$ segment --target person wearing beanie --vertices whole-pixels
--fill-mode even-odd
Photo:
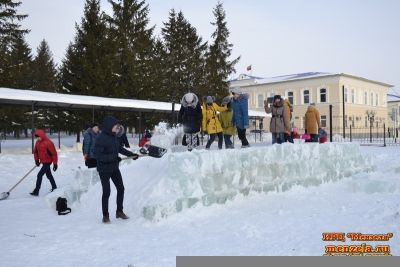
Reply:
[[[182,145],[187,146],[189,152],[200,144],[199,132],[201,128],[202,116],[202,112],[200,102],[197,96],[193,93],[189,92],[182,97],[181,104],[181,108],[178,115],[178,122],[183,124],[184,135],[182,141]]]
[[[219,119],[221,123],[221,125],[223,129],[223,135],[226,149],[233,149],[234,147],[233,142],[232,144],[231,138],[235,133],[235,128],[233,122],[233,112],[231,108],[231,97],[225,97],[222,102],[221,106],[223,107],[227,107],[227,110],[219,114]]]
[[[270,123],[270,130],[272,134],[272,144],[276,144],[276,143],[280,144],[286,141],[285,134],[286,130],[290,128],[290,112],[288,112],[288,109],[284,108],[284,101],[280,95],[274,95],[273,100],[272,106],[267,102],[269,101],[264,101],[264,107],[267,114],[273,114]]]
[[[84,135],[82,149],[85,165],[89,168],[94,168],[97,166],[97,162],[95,158],[94,151],[94,150],[96,139],[99,133],[99,127],[97,123],[94,123],[90,125],[90,126],[84,133]]]
[[[233,123],[236,127],[238,134],[239,139],[240,139],[242,144],[242,148],[246,148],[249,147],[249,143],[246,137],[246,130],[249,126],[248,105],[248,101],[249,97],[248,94],[243,93],[239,87],[237,87],[230,90],[232,96],[232,100],[231,105],[233,112],[233,117],[232,119]]]
[[[214,98],[211,96],[205,96],[202,111],[202,130],[207,133],[208,133],[210,137],[206,145],[206,149],[210,149],[211,144],[212,144],[218,135],[218,148],[222,150],[223,138],[223,130],[220,122],[218,116],[217,112],[223,112],[227,110],[227,107],[221,107],[214,102]]]
[[[110,223],[108,208],[108,202],[110,194],[110,179],[112,180],[117,190],[117,203],[116,218],[126,219],[130,218],[123,212],[124,186],[120,170],[119,169],[119,163],[121,159],[118,154],[120,153],[135,160],[139,158],[139,155],[135,154],[121,146],[117,138],[117,133],[119,133],[121,125],[120,125],[115,117],[107,116],[104,120],[102,126],[102,131],[96,140],[95,147],[95,157],[97,161],[97,170],[99,174],[102,186],[103,193],[102,196],[102,201],[103,223]]]
[[[36,166],[40,166],[42,163],[42,167],[37,175],[36,187],[30,194],[34,196],[38,196],[42,181],[43,176],[45,173],[50,182],[52,187],[51,192],[58,188],[57,187],[55,181],[50,168],[50,167],[53,162],[53,171],[55,172],[58,167],[58,159],[57,152],[55,148],[54,143],[49,139],[45,133],[45,131],[41,129],[37,129],[34,134],[37,139],[34,148],[34,158]]]

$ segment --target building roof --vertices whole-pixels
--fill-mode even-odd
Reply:
[[[361,77],[343,73],[338,73],[318,72],[307,72],[305,73],[301,73],[286,75],[272,77],[266,78],[259,78],[252,76],[248,76],[255,80],[255,84],[271,84],[280,83],[299,80],[312,79],[323,77],[330,77],[341,76],[358,79],[361,80],[378,84],[388,87],[393,87],[393,85],[381,82],[368,79]],[[231,80],[234,81],[239,81],[239,79],[234,79],[236,80]]]
[[[109,110],[124,111],[160,112],[172,112],[172,103],[167,102],[151,101],[131,99],[112,98],[92,96],[66,94],[29,90],[4,88],[0,88],[0,103],[14,105],[26,105],[30,106],[33,104],[37,107],[61,108],[94,109],[99,109],[101,108]],[[270,116],[264,112],[249,110],[249,117],[266,117]],[[179,111],[181,104],[175,104],[175,111]]]
[[[393,88],[391,88],[388,93],[387,96],[387,102],[400,102],[400,92],[397,90]]]

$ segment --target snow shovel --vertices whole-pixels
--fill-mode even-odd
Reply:
[[[36,167],[35,165],[33,168],[20,179],[8,192],[5,192],[1,193],[0,198],[0,200],[4,200],[5,199],[9,196],[11,191],[16,187],[31,173]]]

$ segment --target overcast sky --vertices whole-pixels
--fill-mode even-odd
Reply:
[[[276,0],[250,0],[246,1],[224,0],[224,5],[227,15],[228,26],[231,33],[230,42],[234,44],[233,55],[242,57],[236,68],[238,73],[246,73],[246,66],[253,65],[252,75],[267,77],[303,72],[316,71],[337,73],[342,72],[361,76],[392,84],[399,88],[400,82],[400,17],[398,13],[400,9],[400,0]],[[18,12],[29,14],[28,18],[23,21],[23,26],[32,30],[26,37],[35,54],[40,41],[44,38],[48,41],[56,62],[60,64],[68,44],[72,40],[75,33],[74,22],[79,22],[83,14],[84,0],[23,0]],[[156,25],[156,33],[159,34],[162,23],[166,21],[170,9],[182,10],[185,16],[205,40],[209,40],[213,29],[210,23],[213,19],[212,11],[218,0],[146,0],[150,8],[151,25]],[[101,0],[102,10],[111,15],[111,9],[107,0]]]

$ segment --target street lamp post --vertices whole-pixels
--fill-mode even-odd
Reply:
[[[375,111],[371,111],[367,110],[366,113],[368,117],[368,119],[370,122],[370,143],[372,143],[372,129],[374,121],[374,118],[376,113]]]

